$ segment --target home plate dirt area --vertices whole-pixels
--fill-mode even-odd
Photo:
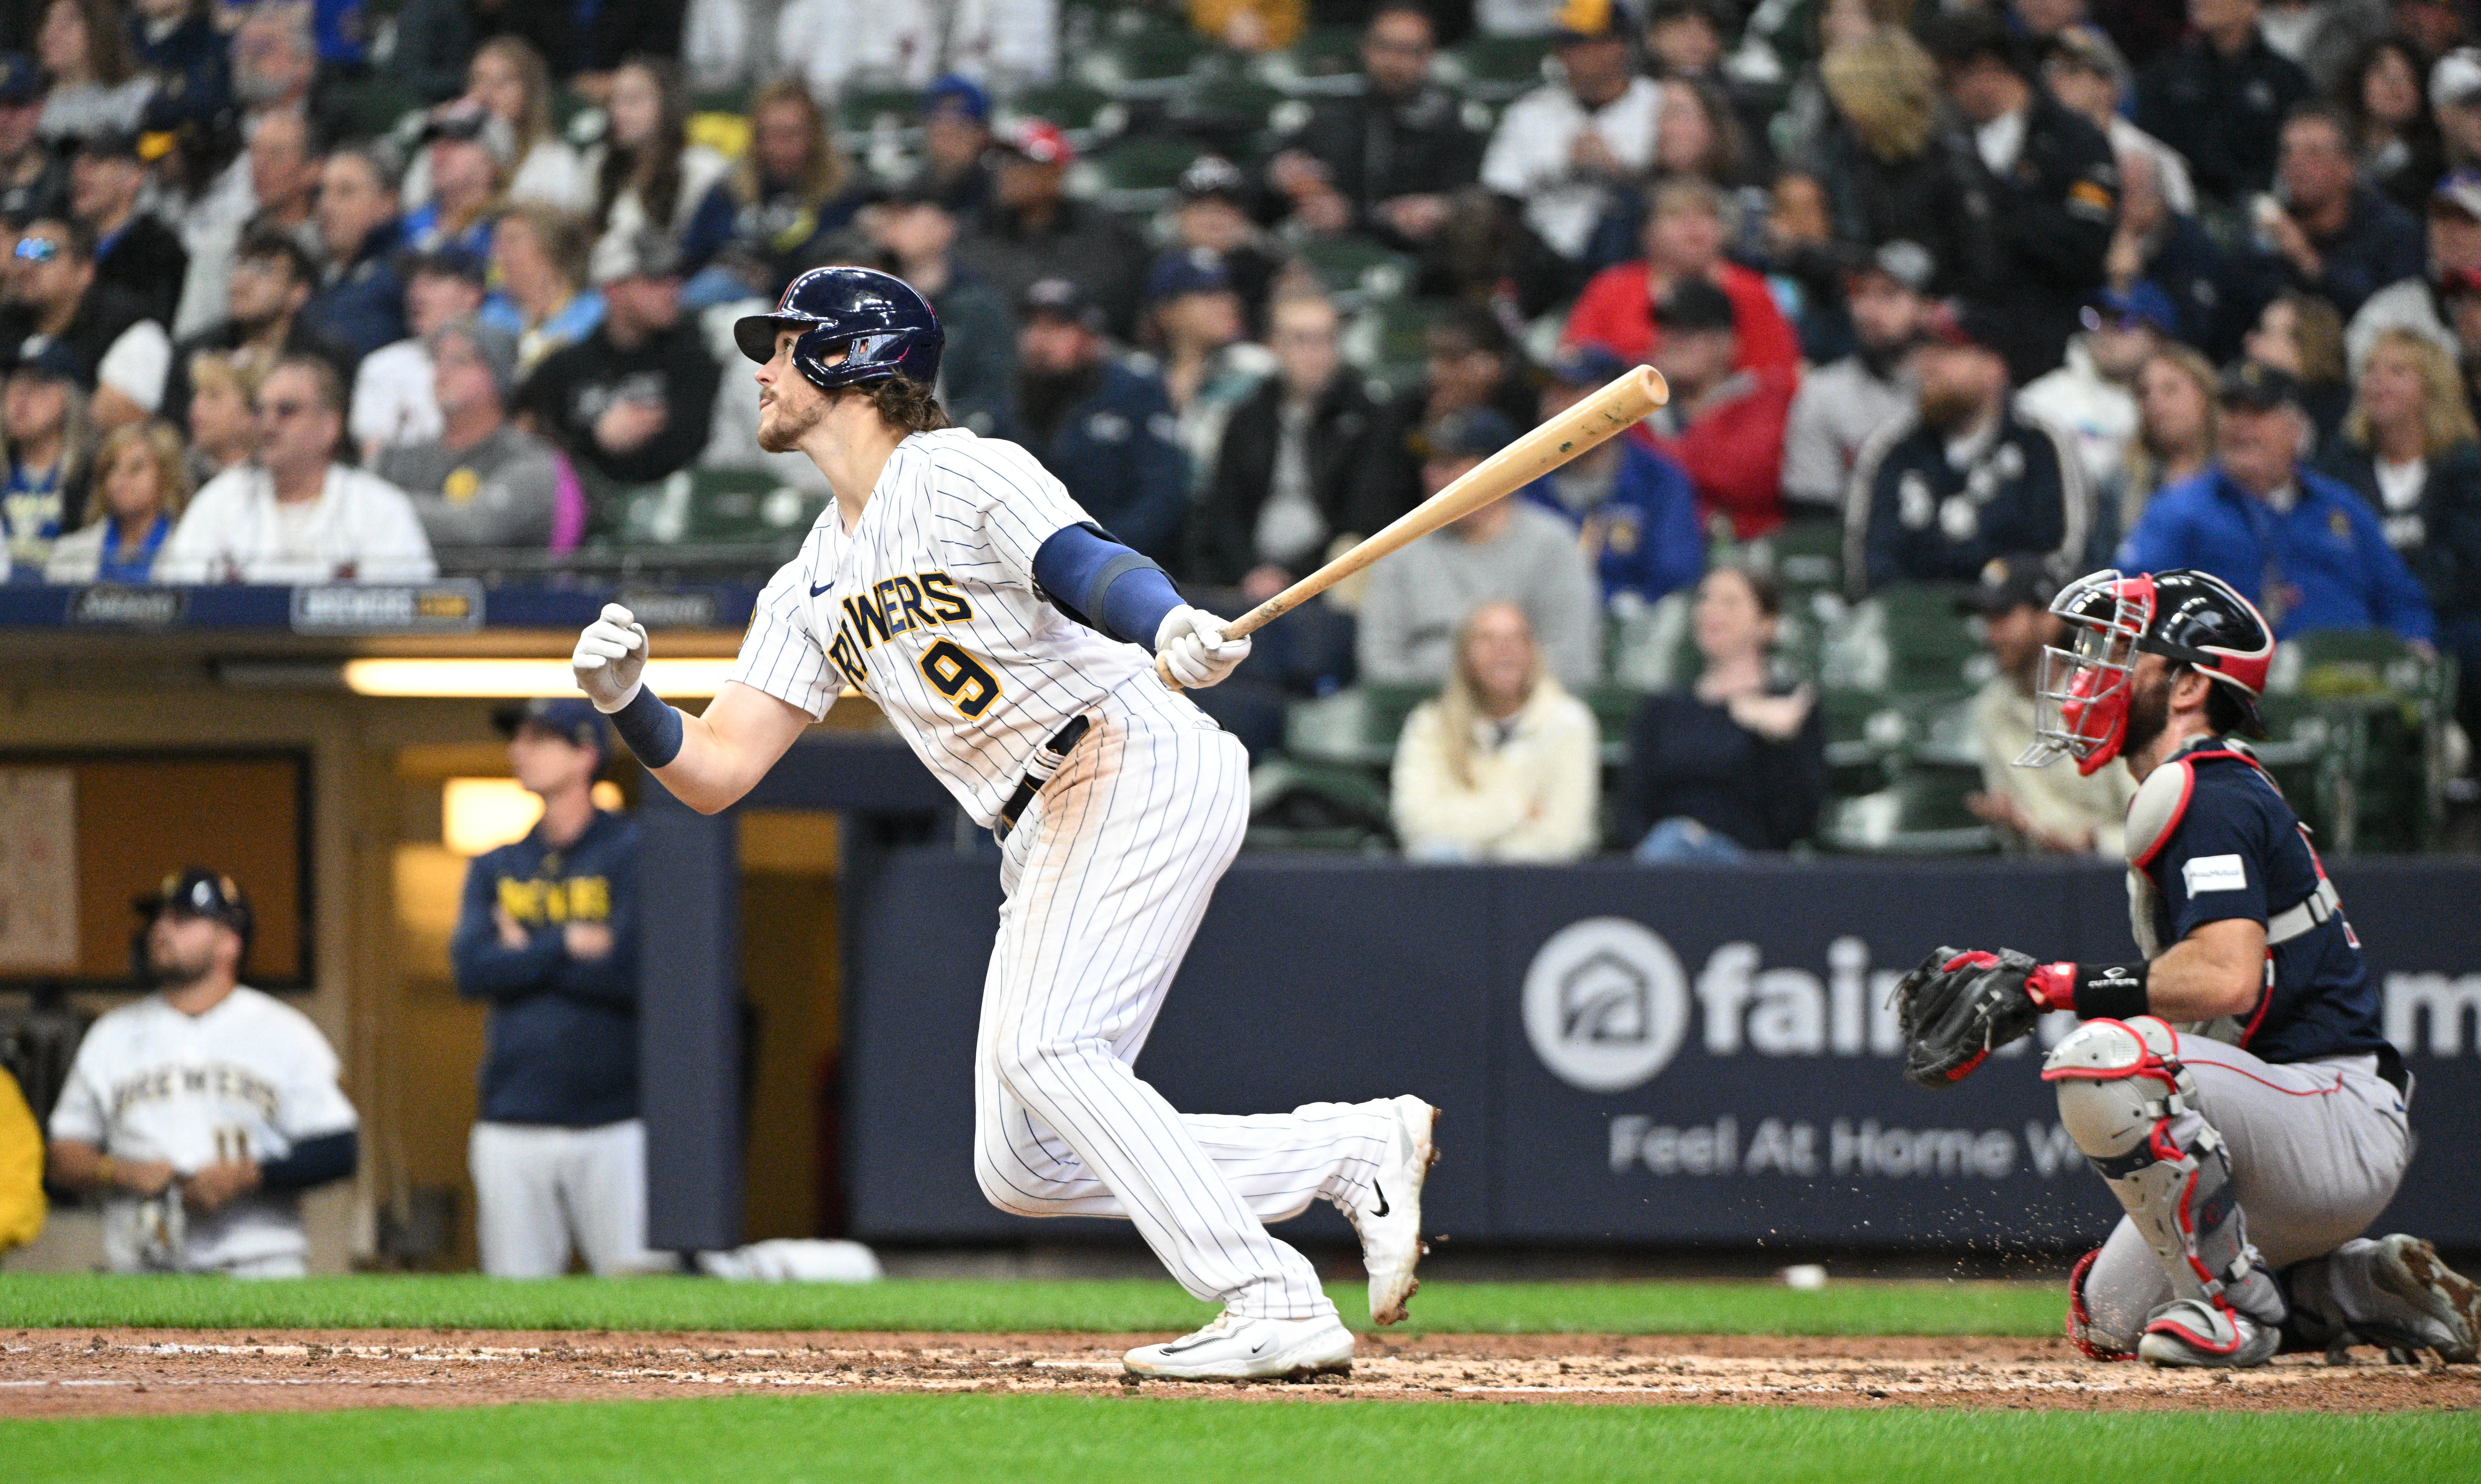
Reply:
[[[1625,1404],[1754,1403],[1878,1408],[1909,1406],[2098,1410],[2260,1410],[2355,1412],[2481,1409],[2481,1367],[2395,1366],[2363,1349],[2341,1367],[2306,1355],[2249,1372],[2173,1371],[2082,1360],[2061,1340],[1537,1335],[1365,1336],[1351,1376],[1232,1387],[1135,1381],[1121,1373],[1120,1352],[1160,1335],[735,1334],[424,1331],[27,1330],[0,1331],[0,1419],[388,1406],[434,1406],[799,1391],[1041,1393],[1258,1399],[1550,1400]]]

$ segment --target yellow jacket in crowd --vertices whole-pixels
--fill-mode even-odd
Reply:
[[[47,1210],[41,1184],[45,1152],[40,1133],[13,1075],[0,1067],[0,1254],[32,1241],[41,1232]]]

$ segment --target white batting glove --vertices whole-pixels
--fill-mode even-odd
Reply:
[[[608,714],[619,712],[633,700],[640,689],[648,647],[647,631],[625,606],[608,603],[597,619],[583,631],[571,660],[577,684],[599,711]]]
[[[1249,637],[1224,638],[1226,620],[1186,604],[1167,612],[1159,628],[1154,648],[1175,680],[1187,690],[1211,687],[1227,678],[1251,652],[1252,642]]]

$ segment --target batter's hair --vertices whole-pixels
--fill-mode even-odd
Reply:
[[[934,387],[902,376],[893,376],[847,389],[869,397],[875,409],[885,422],[909,433],[926,432],[954,426],[936,397]]]

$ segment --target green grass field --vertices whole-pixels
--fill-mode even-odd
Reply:
[[[1166,1280],[1048,1282],[895,1280],[861,1286],[730,1284],[700,1278],[502,1282],[475,1276],[371,1276],[248,1284],[207,1278],[0,1274],[0,1327],[128,1326],[204,1328],[418,1328],[782,1331],[793,1330],[1140,1332],[1194,1329],[1214,1313]],[[2058,1332],[2062,1303],[2055,1285],[1973,1282],[1843,1283],[1804,1293],[1764,1282],[1650,1282],[1604,1284],[1424,1284],[1400,1333],[1735,1333],[1826,1336],[1904,1334],[2048,1335]],[[1339,1284],[1328,1290],[1348,1321],[1367,1318],[1364,1287]]]
[[[1368,1476],[1384,1484],[1647,1479],[2088,1484],[2119,1460],[2162,1460],[2143,1472],[2182,1471],[2207,1459],[2218,1480],[2370,1480],[2382,1484],[2481,1480],[2481,1414],[2028,1412],[1966,1408],[1835,1411],[1793,1407],[1183,1400],[1151,1387],[1138,1395],[750,1395],[638,1401],[0,1422],[0,1482],[15,1484],[167,1478],[188,1483],[324,1480],[768,1484],[776,1480],[969,1480],[1264,1484]],[[168,1326],[258,1330],[355,1327],[676,1330],[1180,1330],[1207,1312],[1167,1282],[895,1281],[856,1288],[727,1284],[696,1279],[503,1284],[473,1277],[364,1277],[248,1285],[205,1279],[0,1275],[0,1347],[18,1327]],[[1416,1300],[1414,1332],[1543,1332],[2052,1335],[2060,1297],[2053,1284],[1841,1283],[1806,1294],[1764,1283],[1667,1282],[1617,1284],[1434,1284]],[[1363,1309],[1359,1289],[1338,1285],[1332,1291],[1347,1316]]]
[[[2392,1484],[2465,1483],[2481,1476],[2481,1427],[2467,1416],[2247,1416],[1355,1403],[1292,1405],[1111,1398],[863,1395],[838,1398],[744,1397],[655,1402],[21,1423],[0,1429],[0,1472],[16,1481],[405,1481],[408,1484],[701,1479],[749,1484],[833,1479],[1182,1484],[1365,1478],[1405,1484],[1464,1481],[1750,1480],[1865,1484],[2089,1484],[2099,1476],[2187,1473],[2192,1468],[2249,1484],[2367,1479]]]

